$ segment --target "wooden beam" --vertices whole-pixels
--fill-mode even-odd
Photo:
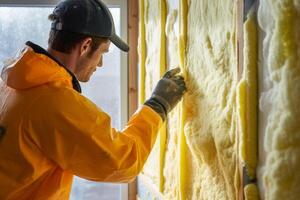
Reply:
[[[128,90],[129,94],[128,95],[128,118],[135,112],[138,106],[138,98],[137,94],[138,80],[137,72],[139,71],[137,70],[138,64],[138,55],[137,51],[138,39],[138,0],[128,0],[128,38],[130,50],[129,52],[128,65],[129,66],[128,73]],[[128,195],[129,195],[128,199],[131,200],[136,200],[137,188],[136,184],[136,180],[135,180],[131,183],[129,183],[129,191]]]
[[[138,55],[137,51],[138,39],[138,0],[128,0],[128,38],[130,50],[129,53],[129,75],[128,73],[129,99],[128,112],[130,117],[136,110],[138,105],[137,91],[138,83],[137,67],[138,69]]]

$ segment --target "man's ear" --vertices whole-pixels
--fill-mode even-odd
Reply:
[[[92,38],[90,37],[86,38],[80,43],[80,56],[82,56],[88,52],[90,48],[92,42]]]

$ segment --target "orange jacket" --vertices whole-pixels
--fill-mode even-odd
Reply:
[[[72,76],[65,69],[52,59],[28,46],[22,52],[19,57],[12,61],[10,66],[6,68],[2,76],[3,81],[0,85],[0,125],[7,130],[0,139],[0,199],[23,199],[38,200],[53,199],[57,200],[69,198],[73,174],[93,181],[118,182],[128,182],[137,176],[146,160],[155,141],[159,127],[162,121],[159,115],[149,107],[144,106],[139,109],[129,121],[126,127],[120,133],[112,128],[110,117],[93,103],[72,88]]]

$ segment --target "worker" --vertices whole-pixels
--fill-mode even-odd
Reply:
[[[136,112],[131,118],[123,130],[119,132],[111,126],[111,117],[81,94],[80,85],[78,81],[87,82],[97,67],[101,67],[103,54],[109,51],[109,47],[112,43],[125,52],[129,50],[129,46],[116,35],[114,24],[110,11],[104,3],[99,0],[65,0],[58,4],[49,18],[52,22],[47,50],[31,42],[27,42],[25,48],[15,57],[5,64],[1,74],[0,100],[0,199],[21,200],[63,200],[69,198],[73,177],[75,175],[89,180],[103,182],[127,182],[133,180],[140,172],[147,158],[156,139],[157,133],[168,112],[179,102],[186,90],[185,82],[178,68],[168,71],[157,84],[151,96]]]

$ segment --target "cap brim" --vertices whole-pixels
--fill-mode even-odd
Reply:
[[[117,46],[117,47],[123,51],[127,52],[129,51],[129,47],[126,42],[123,41],[120,37],[115,34],[111,35],[113,36],[109,36],[111,37],[109,38],[112,43]]]

